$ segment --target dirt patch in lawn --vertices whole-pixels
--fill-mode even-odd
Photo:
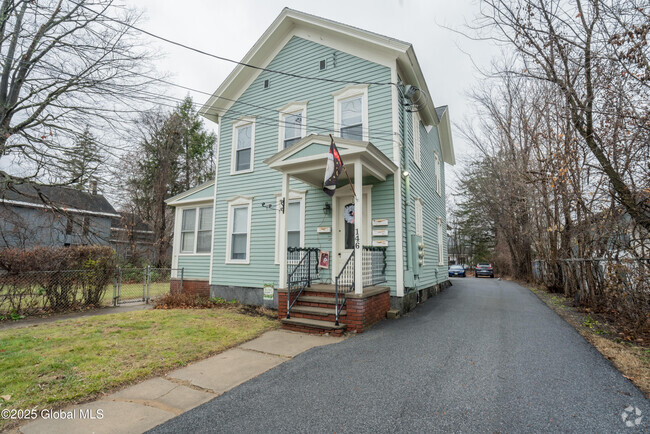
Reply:
[[[571,325],[621,372],[624,376],[635,384],[649,399],[650,397],[650,342],[643,338],[632,338],[625,329],[611,322],[606,316],[583,309],[577,308],[572,305],[572,300],[566,298],[560,294],[552,294],[541,288],[524,284],[546,304]]]

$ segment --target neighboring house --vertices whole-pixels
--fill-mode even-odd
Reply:
[[[153,230],[134,213],[125,211],[119,211],[119,217],[114,217],[111,222],[111,231],[110,242],[117,254],[121,259],[135,263],[145,262],[149,263],[152,262],[155,254]]]
[[[74,188],[55,186],[24,184],[15,184],[8,188],[7,184],[0,186],[0,248],[14,247],[25,248],[40,246],[109,245],[112,218],[120,216],[105,198],[97,193],[95,183],[90,193]]]
[[[444,163],[455,164],[448,108],[435,106],[411,44],[286,8],[244,57],[243,62],[272,70],[331,80],[311,80],[238,65],[203,107],[201,114],[219,125],[216,179],[167,200],[168,205],[176,207],[172,267],[183,269],[185,281],[204,288],[212,296],[278,307],[281,318],[287,315],[287,306],[303,291],[284,325],[319,329],[313,319],[333,320],[334,307],[364,311],[360,318],[340,312],[337,319],[358,332],[384,315],[389,308],[405,311],[448,284],[447,267]],[[348,173],[342,173],[333,199],[322,190],[332,133]],[[415,95],[423,105],[411,114],[400,95],[406,89],[399,82],[422,90]],[[322,252],[329,253],[328,268],[315,268]],[[276,292],[263,297],[264,284],[273,284]],[[352,223],[348,217],[353,208],[355,217]]]

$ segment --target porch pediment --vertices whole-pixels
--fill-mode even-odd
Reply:
[[[321,187],[323,183],[330,144],[330,140],[328,136],[312,134],[303,138],[292,146],[277,153],[263,161],[272,169],[288,173],[293,177],[316,187]],[[364,176],[372,176],[381,181],[385,180],[386,176],[396,173],[397,167],[388,156],[383,153],[370,142],[337,138],[335,142],[344,163],[348,168],[349,174],[353,173],[350,168],[356,164],[362,164]]]

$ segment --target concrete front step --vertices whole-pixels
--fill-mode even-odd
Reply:
[[[282,318],[281,322],[284,329],[319,334],[329,334],[339,336],[345,331],[346,325],[341,323],[337,326],[334,322],[311,319],[303,318]]]
[[[316,296],[301,295],[298,299],[298,302],[303,302],[321,304],[328,304],[335,305],[336,301],[334,297]]]
[[[335,315],[335,308],[326,308],[310,306],[295,305],[291,310],[291,313],[302,313],[312,315],[322,316],[326,317],[331,315]],[[341,316],[346,315],[347,312],[343,309],[340,314]]]

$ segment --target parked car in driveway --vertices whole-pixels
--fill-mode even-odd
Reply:
[[[466,277],[466,272],[463,266],[461,265],[453,265],[449,267],[448,273],[449,277],[459,276],[462,277]]]
[[[484,276],[488,276],[492,278],[494,278],[494,273],[492,265],[488,263],[479,263],[476,265],[475,272],[475,277]]]

